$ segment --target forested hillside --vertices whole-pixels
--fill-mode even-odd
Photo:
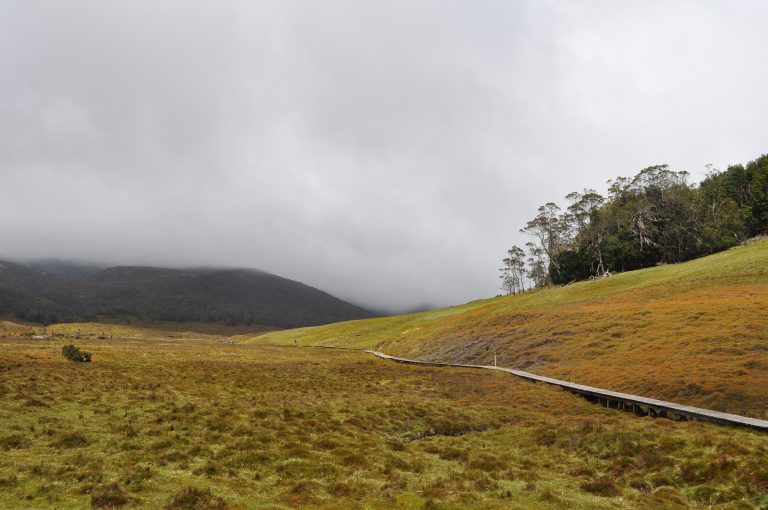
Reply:
[[[646,168],[631,178],[620,177],[610,182],[606,197],[590,189],[569,194],[566,198],[569,204],[564,211],[552,201],[539,208],[538,214],[520,231],[532,237],[525,250],[516,246],[510,250],[502,265],[502,287],[508,294],[524,290],[527,279],[539,288],[550,283],[558,284],[667,263],[681,262],[727,249],[748,238],[768,233],[768,154],[745,165],[733,165],[722,171],[713,171],[698,185],[690,184],[688,172],[676,172],[664,165]]]
[[[115,267],[97,271],[90,266],[78,271],[75,265],[50,267],[44,264],[46,271],[0,260],[0,317],[48,324],[60,322],[97,321],[133,321],[202,322],[235,325],[258,325],[282,328],[320,324],[369,317],[374,314],[312,287],[265,272],[246,269],[190,269],[186,270],[145,267]]]

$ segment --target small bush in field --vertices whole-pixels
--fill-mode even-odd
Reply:
[[[613,479],[606,477],[601,478],[586,482],[581,485],[581,488],[586,491],[599,496],[608,497],[621,496],[621,489],[616,484]]]
[[[192,487],[187,487],[174,495],[168,503],[164,506],[164,510],[225,510],[228,508],[226,502],[221,498],[213,495],[210,489],[200,489]]]
[[[91,507],[97,509],[104,509],[121,507],[127,504],[129,500],[121,486],[116,482],[103,486],[98,487],[93,493],[91,497]]]
[[[125,485],[127,485],[131,491],[137,492],[142,490],[145,482],[153,477],[153,473],[151,469],[145,466],[143,467],[136,466],[126,473],[124,480]]]
[[[80,351],[76,346],[72,345],[67,345],[62,348],[62,355],[72,361],[77,362],[91,362],[91,352]]]
[[[88,446],[89,442],[88,438],[82,434],[78,432],[72,432],[70,433],[65,433],[60,436],[59,439],[53,442],[52,445],[61,448],[78,448]]]
[[[7,450],[18,449],[23,448],[29,444],[29,440],[24,436],[17,433],[15,433],[0,437],[0,450]]]

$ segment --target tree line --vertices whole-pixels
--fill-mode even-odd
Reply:
[[[705,179],[697,185],[689,182],[689,173],[672,170],[666,165],[650,166],[631,178],[619,177],[608,182],[607,196],[603,196],[592,189],[570,193],[565,197],[568,203],[564,210],[552,201],[538,208],[539,213],[519,231],[531,237],[525,248],[513,245],[502,262],[501,272],[502,288],[508,295],[524,291],[526,283],[538,287],[600,277],[608,274],[652,266],[662,263],[676,263],[711,254],[731,247],[748,238],[768,233],[768,154],[745,165],[730,166],[724,171],[710,170]]]

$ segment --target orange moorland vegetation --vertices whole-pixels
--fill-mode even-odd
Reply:
[[[240,325],[233,326],[213,323],[167,322],[152,322],[137,324],[118,324],[91,322],[53,324],[45,326],[37,324],[23,323],[0,320],[0,338],[36,337],[55,338],[86,339],[135,338],[170,338],[215,339],[226,337],[233,339],[250,338],[254,335],[269,331],[273,331],[277,328],[256,325],[252,326]]]
[[[60,354],[70,339],[0,338],[0,509],[163,509],[167,510],[322,509],[480,510],[520,508],[542,510],[581,509],[763,509],[768,502],[768,437],[764,433],[703,423],[652,419],[594,405],[565,391],[488,371],[398,365],[356,352],[243,344],[199,339],[80,339],[76,346],[93,354],[91,363],[73,363]]]
[[[469,303],[462,306],[418,314],[352,322],[267,334],[253,342],[314,344],[374,348],[392,354],[421,359],[492,363],[495,354],[499,364],[580,383],[767,419],[768,415],[768,241],[763,240],[690,262],[618,274],[610,278]]]

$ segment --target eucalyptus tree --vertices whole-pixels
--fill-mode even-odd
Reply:
[[[608,182],[608,193],[605,197],[590,189],[569,194],[566,198],[570,204],[564,212],[552,201],[538,208],[538,214],[520,230],[532,238],[527,244],[525,275],[538,287],[552,283],[561,284],[610,272],[617,272],[647,267],[660,263],[676,263],[725,249],[753,236],[768,235],[768,154],[745,165],[733,165],[723,172],[712,172],[697,186],[688,182],[688,172],[673,171],[666,164],[646,167],[633,177],[619,177]],[[511,288],[516,288],[511,267],[506,270]],[[514,257],[505,258],[511,264]]]
[[[530,220],[520,232],[533,237],[533,243],[537,250],[537,260],[545,259],[544,263],[549,272],[553,272],[559,276],[560,268],[556,255],[569,244],[570,222],[560,214],[561,210],[553,201],[539,207],[537,216]]]
[[[572,203],[568,207],[569,217],[572,222],[573,238],[573,249],[583,254],[590,261],[590,274],[600,276],[605,273],[606,269],[602,253],[602,244],[606,229],[606,222],[601,215],[601,208],[605,202],[605,198],[592,189],[585,189],[583,193],[573,192],[565,197]]]
[[[525,252],[519,247],[515,245],[507,252],[508,256],[503,259],[500,277],[502,280],[502,289],[508,294],[515,294],[524,291],[525,273]]]
[[[527,242],[526,246],[528,249],[528,257],[526,260],[526,277],[531,280],[536,288],[540,288],[545,287],[550,282],[548,266],[545,260],[544,250],[534,243],[532,242]]]

